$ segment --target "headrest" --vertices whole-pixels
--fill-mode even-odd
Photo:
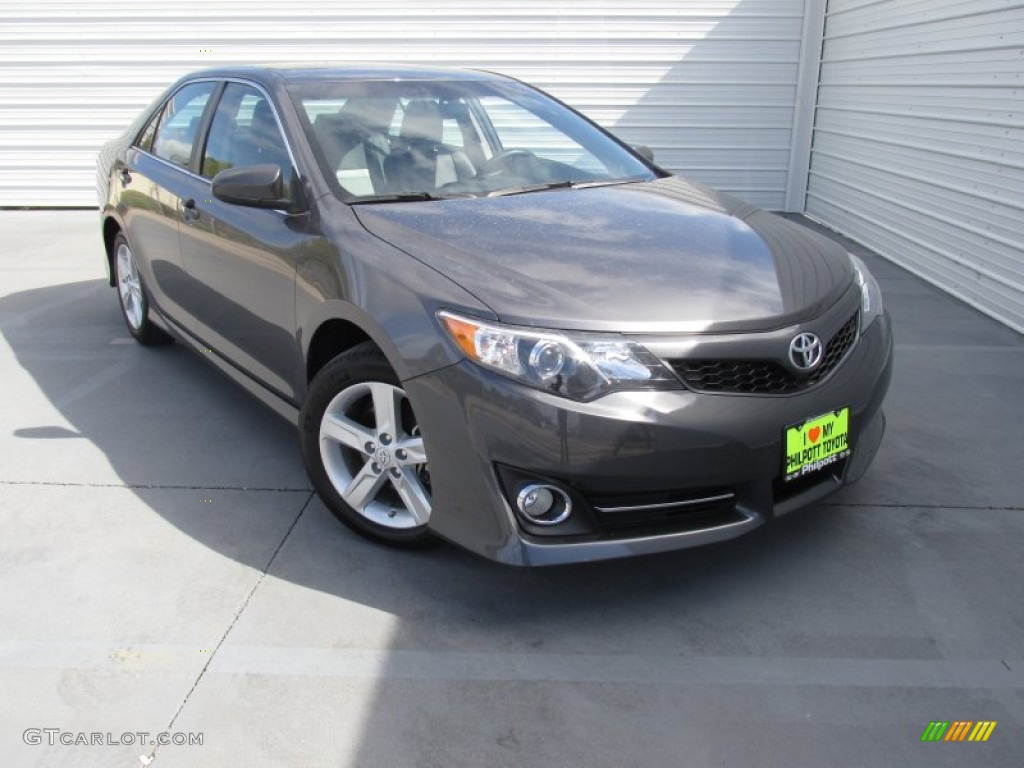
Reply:
[[[251,125],[252,130],[258,133],[265,134],[277,131],[277,124],[272,110],[268,101],[264,99],[258,102],[254,108]]]
[[[409,102],[406,106],[401,128],[401,138],[408,140],[420,140],[435,143],[441,143],[442,138],[443,120],[439,106],[436,102],[429,100],[415,100]]]
[[[397,104],[397,99],[373,98],[349,98],[339,111],[338,115],[345,118],[369,133],[379,133],[388,134]]]

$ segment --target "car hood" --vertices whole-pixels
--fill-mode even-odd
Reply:
[[[652,181],[613,186],[554,190],[502,197],[362,205],[354,208],[362,224],[372,233],[452,279],[489,306],[501,321],[539,327],[644,333],[773,329],[815,317],[834,303],[851,284],[854,272],[845,251],[833,242],[779,216],[674,176]]]

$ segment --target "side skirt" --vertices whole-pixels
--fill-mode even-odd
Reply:
[[[212,364],[250,394],[294,426],[298,428],[299,418],[299,409],[292,403],[267,388],[216,353],[211,354],[206,351],[207,347],[186,330],[151,307],[149,315],[150,320]]]

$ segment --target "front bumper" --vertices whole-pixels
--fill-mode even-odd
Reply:
[[[862,475],[874,457],[885,428],[881,405],[891,377],[892,347],[889,317],[883,314],[865,331],[841,365],[818,387],[789,396],[744,396],[676,391],[615,392],[589,403],[578,403],[524,387],[467,361],[405,382],[423,432],[430,463],[433,500],[431,528],[441,536],[492,559],[515,565],[547,565],[615,558],[684,548],[733,538],[787,512],[815,502]],[[850,407],[850,457],[807,482],[781,483],[784,427],[844,406]],[[511,483],[524,477],[552,480],[573,495],[575,526],[542,532],[522,523],[510,506]],[[666,527],[663,520],[644,525],[645,515],[634,516],[635,526],[610,526],[600,509],[667,506],[694,503],[692,520]]]

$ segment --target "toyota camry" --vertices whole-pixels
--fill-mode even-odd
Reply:
[[[892,353],[890,323],[876,282],[860,259],[802,226],[658,168],[647,148],[632,148],[563,103],[517,80],[483,71],[400,68],[239,67],[203,71],[180,79],[99,155],[98,184],[107,267],[129,334],[146,346],[178,340],[296,425],[308,477],[329,511],[356,532],[392,546],[419,547],[443,538],[500,562],[522,565],[558,564],[665,551],[729,539],[822,498],[864,475],[882,439]]]

